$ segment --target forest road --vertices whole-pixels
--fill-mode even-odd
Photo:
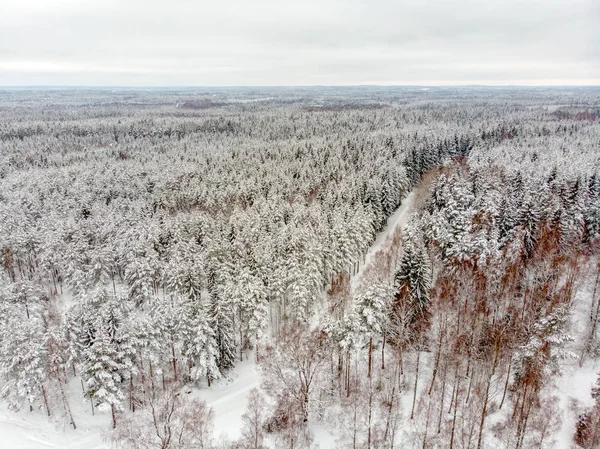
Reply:
[[[381,250],[389,235],[390,237],[397,227],[404,227],[408,221],[411,212],[414,199],[414,192],[410,192],[402,201],[401,204],[396,210],[388,219],[385,227],[377,236],[375,240],[367,252],[364,262],[360,267],[358,273],[351,278],[351,291],[354,292],[360,285],[364,271],[371,263],[376,253]]]

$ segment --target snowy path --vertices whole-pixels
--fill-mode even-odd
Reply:
[[[385,227],[378,235],[366,254],[364,263],[360,267],[358,273],[351,278],[351,290],[354,291],[359,286],[363,276],[364,271],[371,263],[376,253],[381,250],[388,237],[392,235],[394,231],[398,226],[403,227],[409,219],[414,197],[414,193],[412,191],[408,196],[403,199],[401,204],[395,212],[389,217]]]
[[[39,449],[48,448],[71,449],[108,449],[112,446],[105,438],[110,428],[110,419],[108,414],[98,414],[92,417],[88,402],[83,400],[80,394],[79,377],[68,383],[68,394],[77,428],[75,431],[69,424],[58,408],[53,409],[53,418],[48,418],[43,410],[36,409],[32,413],[26,408],[16,413],[8,410],[5,401],[0,402],[0,449]]]
[[[572,447],[573,437],[578,414],[586,407],[592,406],[594,402],[591,395],[591,390],[594,385],[600,369],[600,360],[586,355],[582,368],[579,365],[579,359],[564,359],[561,364],[561,376],[557,378],[555,388],[551,393],[557,395],[559,402],[558,408],[562,421],[556,436],[557,440],[557,447],[564,448]],[[589,334],[589,313],[592,301],[593,279],[581,286],[576,294],[571,307],[571,326],[570,333],[575,339],[567,348],[579,356]]]
[[[101,432],[94,432],[63,430],[52,422],[48,421],[44,415],[35,412],[28,416],[23,413],[17,414],[3,409],[0,413],[0,447],[4,449],[36,449],[49,448],[72,449],[107,449],[111,447],[109,443],[104,442]]]
[[[192,395],[207,402],[214,412],[214,432],[216,438],[225,433],[230,438],[239,438],[242,425],[242,416],[246,409],[248,396],[251,390],[260,387],[261,375],[255,361],[255,353],[248,353],[248,360],[237,362],[235,366],[225,379],[221,379],[214,383],[211,387],[193,391]]]

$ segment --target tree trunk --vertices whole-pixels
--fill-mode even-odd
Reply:
[[[519,417],[518,415],[516,434],[517,438],[517,442],[516,449],[518,449],[520,444],[521,435],[524,418],[524,413],[527,397],[528,390],[528,386],[529,385],[525,384],[520,406]],[[516,405],[518,409],[518,402]]]
[[[419,370],[420,356],[420,352],[421,354],[420,348],[417,348],[417,352],[416,369],[415,373],[414,392],[410,419],[412,420],[414,417],[414,412],[416,401],[418,382]]]
[[[497,365],[499,354],[499,343],[497,342],[495,350],[494,360],[492,368],[488,377],[487,382],[484,398],[483,406],[480,421],[478,440],[477,445],[477,449],[481,449],[482,440],[483,436],[483,432],[488,403],[489,396],[489,392],[493,376]]]
[[[45,407],[46,408],[48,417],[52,416],[51,415],[51,411],[48,402],[47,396],[44,385],[42,383],[41,388],[41,389],[43,396]]]
[[[350,365],[351,367],[350,358],[350,352],[349,349],[347,354],[346,373],[346,389],[347,397],[351,396],[350,395]]]
[[[389,404],[384,435],[383,441],[386,442],[388,437],[391,418],[395,396],[395,391],[396,387],[395,384],[392,388],[391,396]]]
[[[423,439],[422,445],[422,449],[426,449],[427,445],[428,430],[429,426],[430,418],[431,402],[431,398],[428,398],[428,403],[426,415],[426,423],[425,423]]]
[[[506,380],[505,382],[503,394],[500,405],[499,404],[499,409],[501,409],[505,400],[506,395],[508,387],[510,376],[512,361],[512,353],[511,351],[510,355],[508,367],[507,372]]]
[[[357,404],[354,404],[353,407],[354,411],[353,420],[353,449],[357,449],[357,429]]]
[[[428,395],[431,395],[434,385],[438,370],[441,354],[442,345],[443,339],[443,334],[440,330],[440,337],[439,339],[437,351],[435,363],[433,371],[432,378],[428,392]]]
[[[400,342],[399,345],[399,362],[398,360],[400,371],[400,375],[402,375],[404,374],[403,369],[403,342]]]
[[[51,269],[51,272],[54,289],[54,295],[57,295],[58,293],[57,285],[55,276],[54,269]]]
[[[469,402],[471,388],[471,384],[473,376],[471,372],[472,359],[472,355],[475,339],[475,330],[477,322],[476,318],[474,315],[471,331],[471,338],[468,351],[467,367],[466,370],[465,377],[469,377],[470,380],[465,401],[465,404]]]
[[[453,449],[455,431],[456,425],[458,406],[458,401],[460,390],[460,376],[457,376],[457,382],[455,390],[456,390],[455,394],[454,403],[454,413],[452,422],[451,433],[451,438],[449,448]]]
[[[149,360],[149,371],[151,384],[151,388],[154,393],[155,390],[155,386],[153,368],[152,362],[153,361]]]
[[[441,434],[441,426],[444,408],[445,391],[446,387],[447,371],[448,364],[446,360],[443,366],[442,383],[440,411],[439,413],[438,424],[437,434]]]
[[[455,365],[454,380],[449,409],[448,408],[448,413],[451,413],[454,399],[457,386],[458,382],[458,379],[459,361],[457,357]]]
[[[595,336],[598,320],[600,313],[600,300],[598,300],[596,306],[592,321],[592,327],[586,345],[585,345],[580,358],[579,364],[580,368],[583,364],[584,359],[584,355],[589,352],[590,348]],[[594,303],[596,293],[598,285],[600,282],[600,266],[599,268],[594,287],[592,298],[592,303]]]
[[[338,384],[340,389],[340,393],[343,394],[343,388],[342,384],[343,370],[344,365],[343,362],[343,357],[341,348],[340,348],[338,344],[338,365],[337,370],[338,380]]]
[[[370,336],[369,343],[368,363],[368,378],[371,378],[372,370],[372,356],[373,342],[373,338],[374,337]]]
[[[306,423],[308,422],[309,414],[308,408],[309,404],[308,390],[303,393],[303,402],[302,406],[303,418],[303,422]]]
[[[113,429],[117,428],[116,427],[116,417],[115,408],[114,404],[111,404],[112,423]]]
[[[172,366],[174,375],[174,379],[177,383],[178,378],[177,367],[177,363],[176,358],[174,344],[172,340],[171,344],[172,360]]]
[[[470,396],[474,374],[475,371],[473,367],[471,367],[471,369],[467,391],[465,402],[465,404],[469,405],[468,404],[470,399]]]
[[[135,408],[133,398],[133,375],[130,374],[129,393],[130,410],[133,412],[135,412]]]
[[[372,380],[370,380],[369,383],[369,393],[368,414],[368,432],[367,445],[367,449],[371,449],[371,444],[372,434],[371,436],[372,431],[371,427],[372,417],[372,401],[373,393],[372,384]]]
[[[517,449],[522,447],[525,435],[526,435],[526,430],[528,421],[528,417],[531,409],[531,403],[530,401],[526,410],[523,420],[521,428],[520,435],[517,439]]]
[[[381,365],[381,369],[384,370],[385,368],[385,350],[387,331],[386,327],[384,325],[383,331],[382,348],[381,361],[382,361]]]
[[[68,400],[65,394],[64,389],[60,378],[58,383],[61,396],[64,405],[68,415],[71,423],[74,429],[76,430],[77,428],[73,418]]]

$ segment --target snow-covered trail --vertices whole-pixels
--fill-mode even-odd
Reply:
[[[600,370],[600,360],[587,355],[582,366],[579,366],[579,358],[571,358],[561,361],[561,375],[555,379],[555,390],[550,392],[558,397],[558,408],[562,421],[556,436],[557,447],[563,448],[572,447],[578,414],[588,407],[592,406],[594,402],[591,393]],[[567,349],[579,356],[588,339],[590,322],[589,315],[592,302],[593,286],[593,276],[580,287],[576,294],[571,307],[571,325],[569,333],[575,340],[567,345]]]
[[[84,400],[81,393],[80,378],[74,378],[67,384],[67,393],[77,430],[71,427],[61,407],[57,406],[53,408],[52,417],[48,417],[44,410],[36,409],[31,413],[26,406],[20,411],[16,413],[7,409],[7,405],[5,401],[0,401],[0,449],[41,449],[46,448],[69,449],[108,449],[112,447],[108,437],[110,429],[110,414],[97,411],[93,417],[88,400]]]
[[[32,449],[48,447],[58,447],[62,439],[58,433],[58,430],[53,428],[53,426],[50,422],[43,423],[31,416],[26,418],[20,414],[16,414],[9,411],[3,407],[0,411],[0,446],[3,448],[15,448]]]
[[[414,192],[412,192],[402,200],[401,204],[396,210],[388,219],[385,227],[378,235],[366,254],[364,262],[359,268],[358,272],[351,278],[351,290],[355,291],[362,281],[364,271],[371,263],[374,257],[382,248],[387,239],[393,234],[396,228],[405,226],[410,216],[410,214],[414,198]]]
[[[64,430],[57,424],[48,420],[46,416],[40,413],[25,412],[16,414],[3,408],[0,412],[0,448],[7,449],[41,449],[46,448],[69,449],[109,449],[111,444],[103,440],[102,431],[88,430],[81,429],[76,431],[69,429]],[[108,423],[104,423],[108,429]]]
[[[256,365],[254,352],[248,352],[248,359],[241,362],[237,362],[234,368],[228,373],[227,377],[217,381],[209,388],[195,389],[191,394],[205,401],[214,411],[214,436],[218,437],[223,434],[232,439],[239,438],[242,425],[242,416],[246,409],[248,396],[252,388],[260,388],[261,375],[260,370]]]

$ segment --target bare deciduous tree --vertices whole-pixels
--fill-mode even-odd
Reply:
[[[146,400],[146,406],[135,413],[128,413],[122,417],[112,435],[113,442],[120,447],[130,449],[210,449],[212,445],[213,419],[213,411],[203,401],[183,396],[182,391],[169,387],[162,392],[150,391]]]
[[[258,389],[255,388],[249,393],[247,410],[242,417],[243,426],[242,429],[242,438],[239,444],[246,449],[263,449],[264,433],[265,435],[264,427],[267,413],[266,402]]]
[[[289,395],[293,398],[301,412],[303,421],[307,423],[309,416],[311,394],[327,372],[327,366],[329,347],[326,334],[320,330],[312,330],[297,324],[284,331],[276,347],[268,347],[262,364],[265,390],[270,394],[276,397],[284,393]]]

